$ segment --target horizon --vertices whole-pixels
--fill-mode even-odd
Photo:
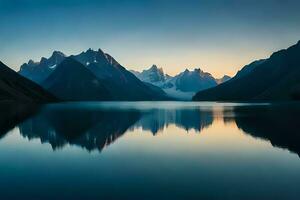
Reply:
[[[253,1],[245,1],[241,2],[234,0],[197,1],[193,0],[185,1],[175,0],[170,3],[164,0],[148,0],[141,2],[136,0],[124,2],[119,0],[85,1],[73,0],[54,1],[44,0],[40,1],[32,0],[16,0],[12,1],[0,0],[0,26],[3,28],[2,32],[0,52],[0,60],[13,69],[18,71],[20,66],[29,60],[39,61],[41,57],[49,57],[55,49],[69,55],[77,54],[89,48],[96,49],[100,48],[115,58],[118,62],[129,70],[141,71],[150,67],[155,64],[163,69],[165,73],[173,76],[187,69],[200,68],[218,78],[224,75],[234,76],[242,67],[258,59],[268,58],[272,53],[282,49],[286,49],[299,41],[300,29],[299,25],[300,13],[296,10],[300,7],[300,2],[291,0],[286,2],[267,0],[257,2]]]

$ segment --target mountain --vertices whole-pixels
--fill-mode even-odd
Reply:
[[[24,76],[34,81],[55,94],[65,100],[83,101],[84,100],[155,100],[164,100],[169,99],[163,90],[155,86],[147,84],[141,81],[117,62],[113,57],[108,54],[105,54],[100,48],[97,52],[89,48],[88,50],[77,55],[74,55],[67,57],[62,53],[58,51],[53,52],[52,56],[47,59],[43,57],[40,62],[36,63],[32,61],[22,65],[19,73]],[[68,58],[73,59],[73,63],[69,60],[66,64],[62,62]],[[80,89],[84,94],[76,94],[77,89]],[[72,64],[76,65],[73,70]],[[65,87],[67,83],[68,88]],[[64,75],[60,75],[61,72]]]
[[[39,84],[43,82],[54,70],[65,58],[66,57],[63,53],[58,51],[54,51],[53,53],[48,59],[43,57],[41,58],[40,62],[34,62],[33,60],[29,60],[28,63],[24,63],[20,68],[19,74]]]
[[[132,73],[141,80],[145,82],[147,82],[153,84],[160,84],[164,82],[171,77],[167,75],[165,75],[162,68],[158,68],[156,65],[152,65],[148,70],[144,70],[141,72],[131,70]]]
[[[170,96],[179,99],[186,100],[190,100],[195,93],[201,90],[216,86],[218,82],[225,82],[231,78],[228,76],[224,76],[222,80],[218,80],[214,78],[210,73],[204,72],[199,68],[192,71],[187,70],[187,69],[183,72],[173,77],[170,76],[164,73],[162,68],[158,68],[155,64],[147,70],[143,70],[142,72],[132,71],[139,79],[145,82],[150,83],[161,88]]]
[[[227,75],[225,75],[221,78],[220,79],[216,79],[216,81],[218,85],[227,81],[231,79],[231,77]]]
[[[71,58],[67,58],[61,62],[46,80],[42,83],[43,87],[54,94],[58,97],[64,100],[71,101],[82,101],[87,100],[91,101],[106,100],[111,100],[112,97],[110,93],[103,84],[92,72],[83,65],[77,61]]]
[[[244,76],[250,73],[254,69],[265,61],[265,59],[260,59],[262,60],[258,60],[254,61],[251,63],[245,66],[240,70],[237,73],[235,77],[236,78]]]
[[[105,85],[112,94],[116,100],[129,100],[127,101],[136,100],[164,100],[169,99],[166,95],[164,91],[159,88],[152,85],[147,84],[141,81],[134,75],[116,61],[113,57],[108,54],[105,54],[100,48],[97,52],[90,49],[85,52],[73,57],[75,59],[85,65],[98,79],[105,83]]]
[[[198,68],[191,71],[190,72],[187,68],[185,71],[174,77],[175,81],[174,82],[176,89],[185,92],[197,92],[217,85],[217,83],[214,77],[210,74],[206,72],[204,72],[199,68]]]
[[[292,46],[287,49],[273,53],[268,59],[257,61],[246,66],[232,79],[216,87],[197,93],[193,98],[193,100],[200,101],[238,101],[261,100],[291,100],[300,99],[300,40],[297,44]]]
[[[51,94],[45,91],[45,90],[35,83],[25,78],[14,71],[1,62],[0,63],[0,100],[3,101],[11,101],[28,102],[32,102],[41,103],[55,101],[58,99]]]

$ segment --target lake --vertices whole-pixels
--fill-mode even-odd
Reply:
[[[6,120],[0,123],[8,126],[1,129],[0,148],[0,183],[1,199],[146,199],[300,199],[300,134],[299,127],[300,105],[296,103],[253,104],[245,103],[183,102],[88,102],[84,103],[67,103],[46,105],[36,110],[33,115],[20,120]]]

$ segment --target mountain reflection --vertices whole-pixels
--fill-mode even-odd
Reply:
[[[276,105],[264,107],[260,106],[261,107],[238,108],[238,107],[234,109],[235,117],[235,121],[238,127],[247,133],[255,137],[262,138],[266,140],[270,141],[273,146],[284,148],[296,153],[300,156],[300,140],[299,121],[300,107],[296,102],[291,104]]]
[[[185,129],[187,131],[193,129],[200,133],[203,128],[207,127],[213,123],[213,111],[205,111],[198,109],[179,109],[175,110],[165,109],[167,110],[161,109],[153,110],[149,112],[144,114],[142,118],[135,124],[135,127],[141,127],[142,130],[151,131],[154,135],[161,131],[166,127],[174,123],[177,127]]]
[[[11,101],[3,101],[1,102],[0,103],[0,138],[2,138],[7,132],[13,128],[19,123],[26,119],[28,117],[36,112],[39,108],[40,107],[30,104],[24,104]]]
[[[135,108],[124,108],[118,105],[114,108],[90,107],[86,104],[71,106],[66,106],[62,104],[46,106],[40,109],[34,106],[23,105],[7,103],[0,103],[1,112],[0,117],[0,136],[3,137],[9,130],[18,125],[21,135],[30,140],[35,138],[39,139],[43,143],[50,143],[53,149],[61,148],[68,144],[78,146],[89,151],[95,150],[99,151],[125,134],[127,130],[138,129],[149,131],[154,135],[165,130],[170,125],[174,125],[187,131],[194,130],[199,133],[206,127],[214,126],[214,121],[220,119],[224,121],[224,126],[229,126],[235,123],[237,127],[247,134],[270,141],[273,146],[285,148],[300,155],[300,135],[298,127],[298,119],[300,112],[300,105],[296,104],[281,104],[258,106],[241,106],[225,107],[215,110],[213,106],[205,109],[198,107],[160,108],[149,108],[145,109]],[[24,119],[39,109],[38,113],[23,121]]]
[[[197,109],[183,110],[151,110],[143,111],[132,109],[91,109],[84,107],[73,107],[69,108],[50,106],[43,109],[37,114],[19,125],[20,134],[30,140],[38,137],[42,143],[50,143],[53,149],[61,148],[67,144],[79,146],[90,151],[95,150],[101,151],[104,147],[110,144],[125,133],[130,127],[133,129],[141,127],[144,130],[149,130],[154,134],[155,134],[170,124],[174,124],[179,127],[186,129],[184,130],[194,129],[200,132],[203,127],[213,124],[213,114],[209,111],[203,112]]]
[[[95,150],[101,151],[104,147],[110,144],[125,133],[127,129],[137,121],[140,117],[140,113],[136,111],[110,111],[86,109],[83,107],[69,109],[59,108],[52,108],[48,109],[47,107],[37,115],[19,125],[21,135],[29,139],[40,138],[42,143],[50,143],[53,149],[60,148],[67,144],[76,145],[86,149],[90,151]]]

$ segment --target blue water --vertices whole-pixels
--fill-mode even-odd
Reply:
[[[300,135],[298,125],[300,110],[298,104],[251,104],[200,102],[105,102],[101,103],[89,102],[86,103],[74,103],[56,104],[44,106],[36,113],[2,136],[0,142],[0,188],[2,199],[202,199],[300,199]]]

